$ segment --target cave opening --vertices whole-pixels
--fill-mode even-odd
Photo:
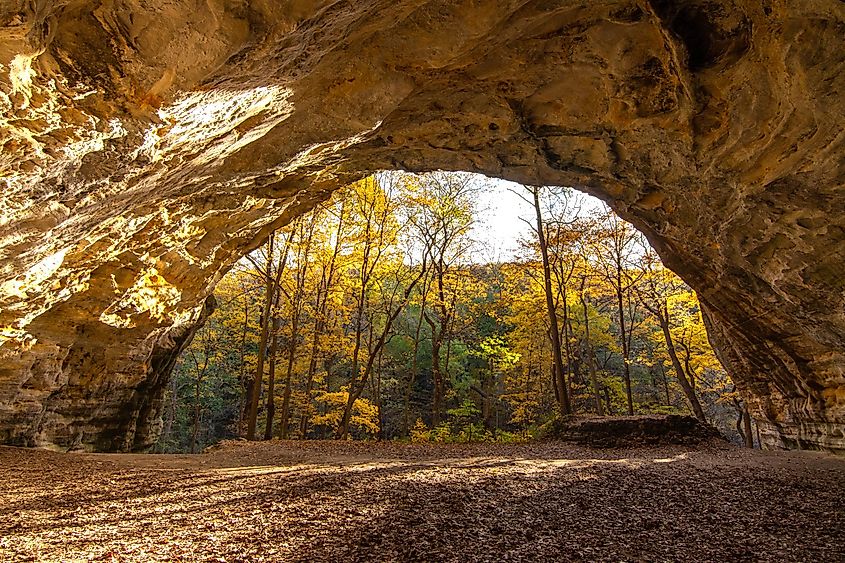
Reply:
[[[18,2],[0,9],[0,105],[3,109],[0,210],[0,349],[4,362],[0,377],[0,442],[16,444],[119,450],[145,450],[159,433],[160,394],[170,367],[212,303],[204,299],[232,264],[277,229],[369,170],[472,170],[533,185],[577,185],[598,196],[645,234],[667,265],[696,290],[710,339],[755,418],[767,447],[841,451],[843,442],[842,248],[841,111],[835,94],[842,90],[841,2],[822,0],[807,8],[775,3],[622,0],[583,6],[551,1],[505,6],[457,2],[442,8],[288,3],[277,10],[259,2],[237,10],[214,0],[205,12],[178,0],[167,18],[150,18],[124,3],[100,7],[53,2],[38,11]]]
[[[0,560],[525,560],[829,561],[841,559],[843,460],[823,453],[845,453],[845,134],[845,2],[823,0],[389,1],[134,0],[87,2],[0,2],[0,459]],[[477,233],[447,269],[443,216],[459,227],[471,212],[445,204],[411,176],[394,187],[402,198],[388,198],[390,178],[365,179],[377,170],[464,170],[543,188],[521,193],[540,202],[540,228],[511,254]],[[615,241],[640,236],[599,206],[583,216],[560,211],[574,196],[550,186],[575,186],[598,197],[651,241],[618,264],[609,259]],[[654,426],[688,411],[771,451],[734,447],[703,431],[692,444],[681,427]],[[203,450],[219,438],[242,436],[196,456],[148,453]]]
[[[328,199],[271,234],[260,247],[237,262],[214,290],[215,309],[180,355],[164,394],[161,435],[154,452],[196,452],[225,439],[313,439],[344,438],[422,442],[520,441],[548,433],[560,416],[562,385],[573,415],[588,416],[689,414],[709,423],[736,442],[759,447],[756,424],[710,345],[695,292],[664,266],[643,235],[598,199],[568,187],[533,187],[470,173],[440,171],[431,173],[381,172],[337,191]],[[543,253],[546,257],[563,377],[557,380],[545,285]]]

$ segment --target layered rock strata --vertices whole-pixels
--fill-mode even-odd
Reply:
[[[712,341],[753,411],[768,446],[845,450],[845,3],[835,0],[611,0],[596,2],[565,0],[372,0],[360,1],[180,0],[38,1],[10,0],[0,10],[0,442],[15,444],[128,451],[145,449],[156,439],[162,388],[176,355],[212,306],[207,297],[230,266],[278,227],[313,206],[341,185],[381,169],[472,171],[525,183],[575,186],[603,199],[645,233],[664,260],[700,294]]]

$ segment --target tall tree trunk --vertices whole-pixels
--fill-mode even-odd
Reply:
[[[276,358],[278,346],[278,334],[280,327],[280,318],[274,317],[272,323],[272,333],[270,347],[268,355],[269,372],[268,375],[268,385],[266,403],[266,417],[264,437],[265,440],[271,440],[273,424],[275,413],[275,376]]]
[[[287,260],[295,229],[291,228],[285,241],[284,249],[279,263],[276,268],[275,279],[273,275],[273,247],[275,235],[271,234],[268,243],[266,270],[264,274],[266,283],[265,290],[265,299],[262,311],[260,336],[254,385],[254,392],[251,398],[251,404],[247,436],[251,440],[255,440],[257,423],[257,418],[261,387],[263,379],[265,363],[271,326],[275,326],[274,322],[273,305],[278,305],[279,287],[282,275],[286,267]],[[273,401],[272,393],[267,400]]]
[[[492,399],[494,383],[494,363],[492,358],[488,358],[487,363],[487,369],[483,377],[482,386],[484,393],[482,396],[482,418],[487,429],[493,429]]]
[[[344,410],[337,433],[337,439],[346,439],[349,429],[349,425],[351,418],[351,413],[354,406],[354,389],[357,382],[358,376],[361,347],[363,332],[363,317],[364,297],[362,294],[356,322],[355,344],[353,350],[353,358],[351,372],[351,380],[348,392],[347,403]]]
[[[622,286],[621,273],[622,264],[617,263],[617,285],[616,290],[617,304],[620,327],[620,338],[623,355],[623,373],[626,392],[627,410],[629,415],[634,415],[629,358],[628,341],[626,331]]]
[[[383,353],[384,349],[383,346],[379,353],[378,366],[376,372],[376,382],[375,395],[378,420],[378,431],[377,440],[382,441],[384,437],[384,421],[381,388],[383,361]]]
[[[573,369],[573,365],[569,332],[570,318],[569,320],[570,313],[567,301],[567,291],[564,285],[561,297],[563,305],[563,333],[562,337],[563,341],[563,351],[565,355],[565,373],[570,376],[566,378],[569,384],[567,390],[569,398],[574,396],[572,387],[573,381],[576,374]]]
[[[299,336],[300,317],[302,313],[306,280],[308,272],[308,259],[311,249],[317,216],[316,214],[312,214],[306,237],[304,224],[300,230],[300,247],[297,253],[297,267],[295,281],[295,287],[291,301],[291,331],[288,360],[282,404],[280,431],[282,439],[287,439],[289,435],[289,429],[291,414],[292,376]],[[304,236],[304,246],[301,244]]]
[[[369,355],[362,375],[360,381],[353,379],[350,385],[346,404],[342,416],[337,436],[338,439],[345,439],[348,435],[350,423],[355,401],[360,397],[366,387],[367,382],[373,369],[375,359],[381,352],[381,347],[386,339],[386,335],[390,328],[388,324],[385,328],[374,351],[373,342],[373,325],[371,321],[369,326],[367,348]]]
[[[410,432],[410,398],[418,373],[419,366],[418,355],[420,341],[420,337],[426,298],[426,288],[423,283],[420,313],[415,331],[411,372],[405,392],[403,410],[403,435],[409,436]]]
[[[663,366],[662,359],[657,364],[659,368],[664,388],[665,398],[665,402],[666,406],[670,406],[671,402],[669,386],[668,379],[667,375]]]
[[[443,377],[440,365],[441,363],[440,350],[441,344],[439,340],[432,337],[432,371],[434,388],[433,391],[432,414],[432,426],[435,427],[440,424],[441,420],[443,393],[444,388],[443,383]]]
[[[170,401],[170,406],[168,414],[162,434],[165,442],[168,443],[172,440],[172,433],[173,423],[175,419],[176,410],[178,405],[177,400],[178,385],[176,377],[171,378]],[[163,448],[159,445],[157,449],[161,453],[163,453]],[[158,442],[162,445],[162,439]]]
[[[201,385],[202,378],[198,372],[195,383],[194,411],[193,420],[193,428],[192,433],[190,453],[196,453],[196,446],[199,427],[201,409],[200,407]]]
[[[564,375],[562,355],[560,343],[560,334],[552,290],[550,264],[546,239],[539,198],[539,188],[535,186],[531,188],[533,196],[537,226],[537,235],[542,257],[544,286],[547,312],[550,325],[550,336],[553,354],[554,370],[558,379],[557,383],[560,393],[560,411],[563,416],[568,416],[572,413],[567,386]]]
[[[529,360],[529,365],[526,371],[525,386],[525,393],[526,401],[529,401],[531,396],[531,373],[530,358]],[[532,413],[531,417],[526,416],[526,420],[529,424],[533,423],[534,418]],[[527,430],[525,428],[524,432]],[[525,414],[528,415],[528,412]]]
[[[687,379],[686,374],[677,355],[669,327],[668,316],[668,312],[664,309],[658,315],[661,327],[667,346],[667,350],[678,378],[681,387],[689,403],[695,416],[702,422],[706,422],[706,417],[700,403],[694,390]]]
[[[238,407],[238,415],[237,430],[239,435],[244,435],[245,431],[244,425],[245,419],[250,401],[251,382],[247,380],[245,357],[246,355],[246,343],[249,319],[249,302],[251,301],[244,296],[244,315],[241,336],[238,381],[243,390]]]
[[[319,338],[322,332],[321,328],[322,324],[319,314],[315,319],[308,368],[307,372],[304,402],[304,408],[300,418],[300,438],[305,439],[308,428],[308,419],[310,414],[313,388],[313,384],[317,363],[317,356],[319,345]]]
[[[282,439],[287,439],[289,436],[290,406],[292,391],[292,377],[299,337],[299,327],[302,293],[302,288],[298,287],[295,293],[291,309],[292,309],[291,330],[288,352],[287,364],[283,394],[280,427],[280,434]],[[302,269],[306,268],[303,264]]]
[[[244,375],[244,394],[243,405],[240,422],[238,428],[239,432],[239,436],[244,437],[248,436],[248,424],[251,417],[251,407],[253,400],[253,396],[255,384],[254,379],[254,375]]]
[[[435,306],[439,309],[439,316],[436,320],[427,314],[423,315],[431,328],[432,350],[432,372],[434,383],[434,392],[432,406],[432,426],[440,425],[444,412],[445,392],[445,380],[444,371],[448,371],[448,365],[444,368],[441,356],[443,343],[447,342],[447,363],[449,359],[449,339],[448,330],[451,314],[446,303],[445,286],[445,276],[447,267],[443,259],[444,247],[440,252],[440,259],[434,263],[437,287],[437,297],[438,301]]]
[[[604,411],[600,395],[600,389],[596,371],[594,353],[590,338],[588,309],[586,300],[582,292],[580,299],[582,304],[585,327],[585,336],[586,360],[588,365],[597,414],[604,417]]]
[[[336,435],[337,439],[346,439],[349,429],[349,424],[351,417],[351,412],[354,405],[354,391],[359,374],[361,345],[362,341],[364,312],[367,305],[367,290],[371,271],[370,258],[373,242],[370,237],[372,226],[372,215],[367,215],[364,243],[360,268],[360,279],[361,287],[357,297],[357,307],[355,321],[355,340],[351,370],[351,376],[347,401]]]
[[[280,426],[280,434],[282,439],[288,439],[290,412],[290,404],[292,389],[292,376],[297,346],[296,342],[298,337],[298,316],[295,312],[292,322],[291,333],[291,338],[288,349],[288,358],[283,395]]]
[[[270,234],[267,245],[268,250],[265,277],[265,296],[260,323],[260,333],[255,375],[253,379],[251,399],[248,417],[247,432],[247,440],[256,440],[257,419],[260,393],[264,375],[264,364],[269,332],[270,316],[274,293],[274,289],[271,269],[272,265],[274,234]]]

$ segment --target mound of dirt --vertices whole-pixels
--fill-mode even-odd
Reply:
[[[683,415],[647,415],[645,416],[577,418],[556,423],[550,434],[551,438],[597,447],[625,447],[641,445],[663,445],[670,444],[693,445],[712,440],[727,441],[723,435],[714,427],[691,416]]]

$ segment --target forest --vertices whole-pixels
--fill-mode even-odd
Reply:
[[[734,441],[754,447],[753,421],[709,343],[697,295],[663,264],[643,236],[604,205],[585,205],[585,197],[570,188],[521,186],[511,188],[532,212],[519,219],[529,228],[514,257],[496,261],[473,231],[484,212],[477,203],[489,180],[465,173],[436,172],[427,174],[381,173],[339,190],[330,199],[271,235],[265,244],[236,264],[217,286],[213,299],[216,309],[180,357],[167,392],[162,434],[156,452],[197,452],[223,439],[345,439],[425,442],[520,441],[543,436],[555,422],[566,417],[681,413],[713,424]]]

